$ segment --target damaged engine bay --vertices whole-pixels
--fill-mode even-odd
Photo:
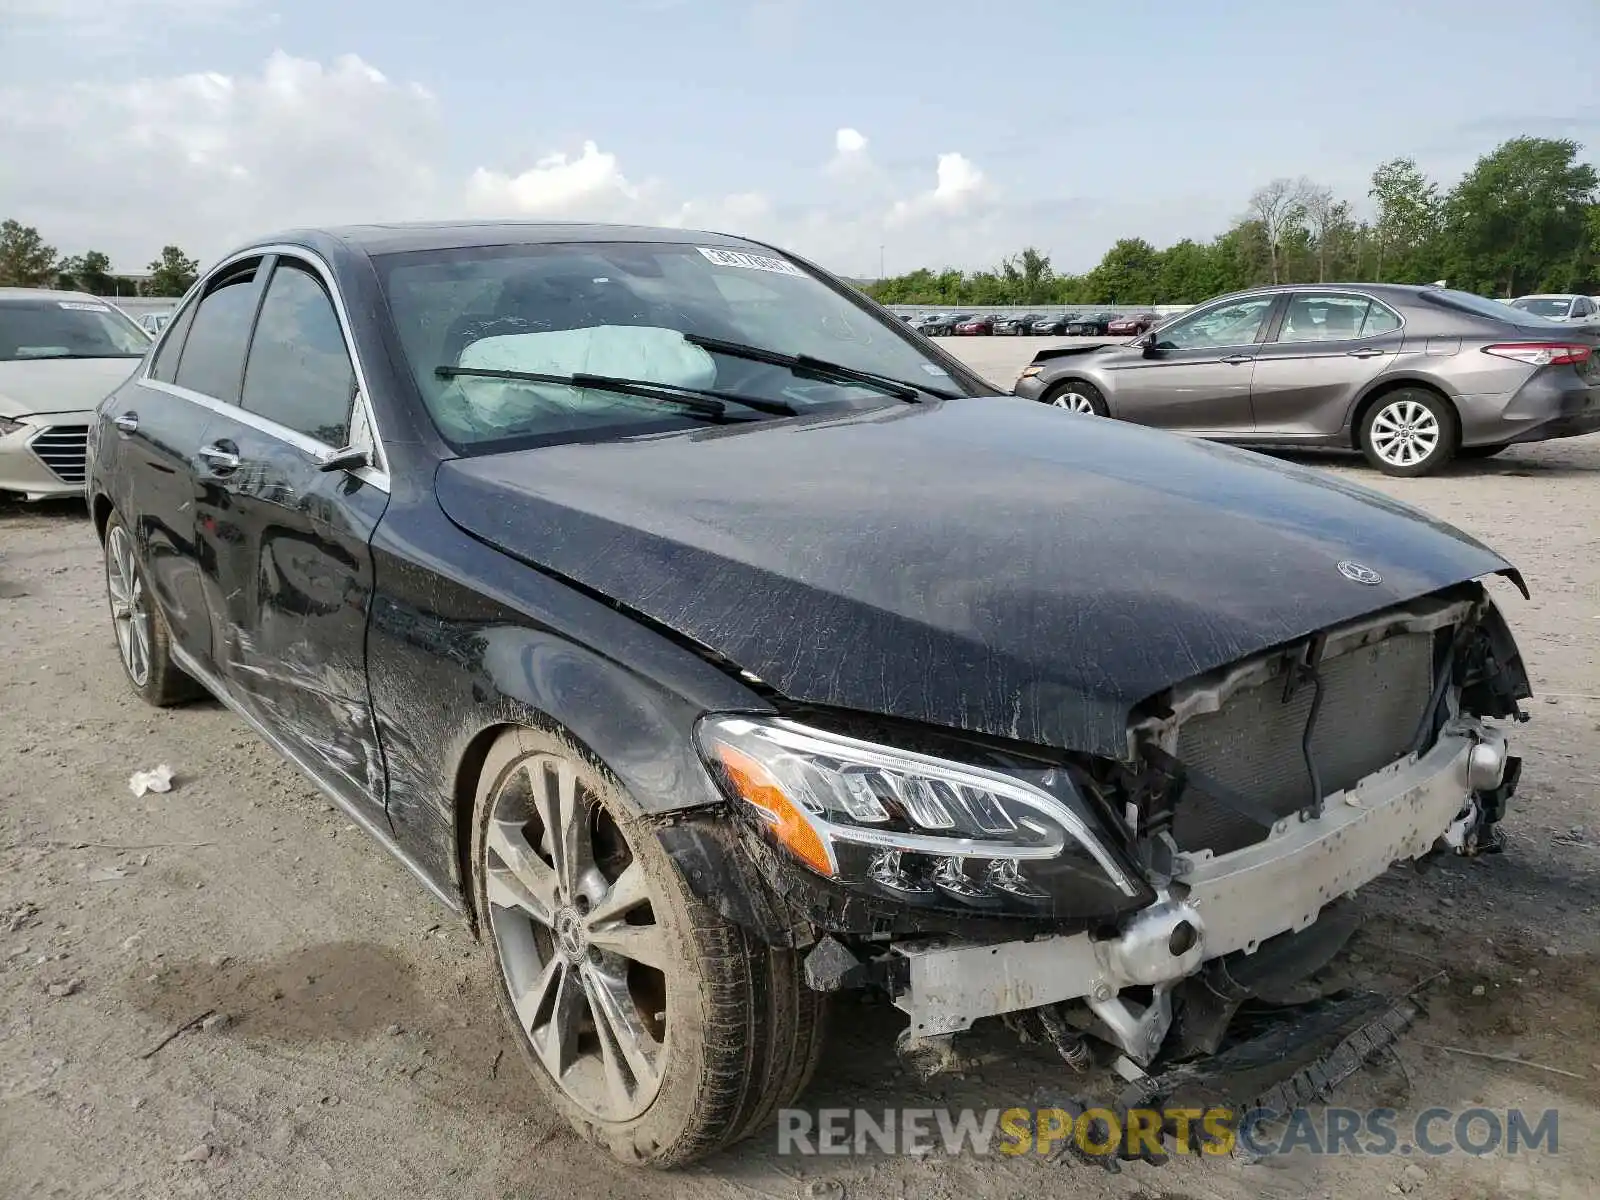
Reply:
[[[956,1060],[951,1039],[980,1020],[997,1017],[1026,1040],[1049,1043],[1073,1073],[1109,1066],[1127,1084],[1116,1101],[1125,1107],[1196,1089],[1239,1105],[1322,1096],[1404,1029],[1416,1012],[1409,998],[1347,992],[1331,967],[1360,923],[1351,894],[1398,861],[1422,867],[1435,856],[1499,853],[1498,829],[1521,768],[1494,722],[1527,720],[1518,702],[1532,694],[1519,655],[1501,618],[1478,584],[1467,584],[1360,619],[1175,686],[1134,709],[1124,760],[1065,757],[1057,764],[1026,763],[997,749],[971,745],[974,779],[940,778],[931,757],[926,776],[896,778],[869,760],[848,764],[853,734],[873,730],[815,712],[787,727],[779,742],[816,758],[838,778],[809,777],[810,787],[844,797],[841,811],[788,812],[776,788],[760,796],[761,766],[738,751],[755,732],[726,721],[705,746],[747,808],[745,853],[782,911],[742,915],[803,946],[807,982],[820,992],[877,989],[908,1016],[897,1048],[928,1074]],[[998,777],[1022,778],[1073,805],[1053,813],[1059,832],[1018,803],[977,787],[990,767]],[[682,826],[663,834],[688,859],[705,850]],[[808,784],[769,757],[764,762],[787,795]],[[1010,836],[1008,856],[982,843],[1001,832]],[[900,813],[908,833],[887,831]],[[948,844],[932,830],[959,832]]]

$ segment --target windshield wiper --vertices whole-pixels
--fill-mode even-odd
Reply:
[[[798,411],[786,402],[676,384],[584,373],[564,375],[512,370],[469,368],[440,365],[433,372],[440,378],[468,377],[519,381],[600,390],[679,405],[694,414],[711,418],[720,418],[726,415],[726,405],[731,403],[774,415],[793,416]]]
[[[921,384],[905,381],[803,354],[796,355],[686,332],[682,340],[707,351],[788,368],[796,374],[826,380],[853,382],[882,392],[907,402],[919,403],[922,393],[944,399],[957,399],[956,393]]]

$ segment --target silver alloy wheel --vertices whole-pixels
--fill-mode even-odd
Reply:
[[[107,537],[105,551],[107,587],[117,643],[128,675],[136,687],[143,688],[149,679],[151,655],[151,616],[142,576],[138,569],[131,537],[123,525],[113,525]]]
[[[1089,397],[1078,391],[1070,389],[1056,395],[1051,402],[1052,406],[1087,415],[1095,415],[1095,408]]]
[[[666,971],[669,947],[666,932],[656,921],[643,864],[633,856],[619,827],[588,793],[570,760],[540,753],[523,760],[507,773],[494,795],[485,841],[485,888],[496,951],[514,1009],[536,1057],[561,1090],[586,1111],[606,1121],[626,1121],[647,1109],[661,1087],[666,1044]]]
[[[1413,467],[1429,458],[1437,448],[1443,433],[1436,415],[1425,405],[1413,399],[1398,399],[1384,406],[1373,419],[1370,436],[1374,452],[1385,462],[1398,467]]]

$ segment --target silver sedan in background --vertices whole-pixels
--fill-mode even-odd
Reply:
[[[0,495],[18,495],[29,500],[82,493],[85,477],[87,431],[98,403],[129,376],[152,343],[148,333],[113,305],[87,294],[38,289],[0,288]]]
[[[1600,324],[1600,307],[1591,297],[1574,294],[1536,294],[1519,297],[1508,301],[1513,308],[1555,321],[1582,324]]]
[[[1358,448],[1385,473],[1412,477],[1434,471],[1456,457],[1487,457],[1514,443],[1578,435],[1600,430],[1600,331],[1547,319],[1500,302],[1440,287],[1323,284],[1264,287],[1207,302],[1133,341],[1111,345],[1052,347],[1039,352],[1017,381],[1015,394],[1068,409],[1239,444]]]

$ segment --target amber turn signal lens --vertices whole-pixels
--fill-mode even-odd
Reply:
[[[725,744],[717,743],[714,751],[735,791],[746,802],[758,810],[780,844],[796,857],[821,875],[831,877],[837,873],[831,852],[800,806],[788,796],[766,768],[750,756]]]

